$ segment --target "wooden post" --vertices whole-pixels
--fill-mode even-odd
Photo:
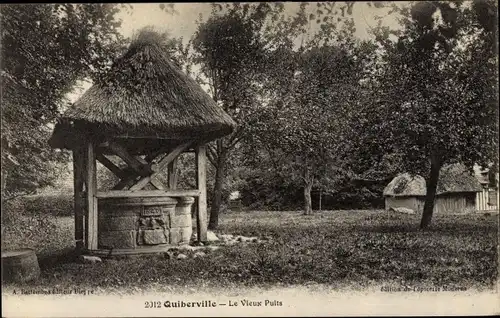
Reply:
[[[499,179],[499,173],[496,173],[496,210],[500,210],[500,196]]]
[[[86,188],[87,217],[86,220],[88,232],[87,233],[86,247],[90,250],[96,250],[98,246],[98,237],[97,226],[98,218],[96,191],[97,193],[96,170],[96,158],[94,146],[93,142],[88,142],[86,148],[86,172],[85,170],[87,190]]]
[[[81,147],[78,147],[73,150],[73,164],[74,186],[74,207],[75,229],[75,234],[76,246],[77,250],[83,249],[84,244],[84,201],[83,203],[84,196],[83,192],[84,178],[85,164],[84,166],[85,154]]]
[[[178,157],[168,164],[168,185],[169,189],[176,189],[177,181],[177,167]]]
[[[206,177],[206,149],[204,145],[203,145],[196,148],[196,174],[197,188],[200,192],[199,196],[197,199],[197,236],[199,242],[207,241],[207,200]]]

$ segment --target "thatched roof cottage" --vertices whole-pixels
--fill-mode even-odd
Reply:
[[[434,213],[448,214],[455,213],[465,213],[475,210],[475,205],[476,193],[481,191],[481,186],[477,179],[460,164],[444,166],[441,170],[438,184],[434,209]],[[408,172],[397,176],[387,185],[383,192],[385,200],[385,206],[387,210],[391,208],[407,208],[419,213],[423,211],[426,192],[426,183],[424,178],[418,175],[411,176]]]

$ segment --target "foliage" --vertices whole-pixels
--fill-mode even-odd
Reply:
[[[241,195],[242,204],[250,209],[259,209],[286,210],[295,209],[301,205],[303,200],[303,195],[301,189],[301,185],[290,181],[284,176],[273,173],[270,168],[266,170],[264,165],[260,164],[257,168],[252,169],[248,163],[246,167],[241,168],[240,177],[243,181],[237,189]]]
[[[275,175],[268,170],[252,169],[243,167],[244,173],[241,173],[239,177],[243,180],[237,188],[241,195],[242,204],[250,209],[264,209],[284,211],[289,210],[295,210],[303,206],[304,197],[302,189],[303,186],[300,180],[293,182],[286,176]],[[311,192],[312,204],[312,210],[320,210],[320,195],[321,197],[321,210],[349,209],[384,208],[384,203],[382,192],[387,183],[385,179],[378,181],[349,180],[345,182],[333,184],[325,183],[323,190],[319,187],[313,187]]]
[[[67,193],[65,194],[52,194],[32,195],[22,196],[11,199],[5,201],[5,213],[3,221],[9,223],[14,218],[16,214],[25,215],[32,215],[43,214],[55,216],[73,216],[73,197],[72,193]]]
[[[235,3],[223,5],[213,3],[210,17],[204,22],[199,21],[198,28],[190,42],[191,50],[186,61],[190,66],[187,70],[192,70],[194,65],[199,66],[199,71],[195,76],[199,83],[207,87],[213,98],[238,124],[237,128],[231,135],[220,139],[209,145],[207,154],[209,160],[215,168],[215,176],[211,206],[209,228],[213,229],[217,227],[219,210],[227,198],[222,192],[230,193],[227,177],[232,169],[231,153],[239,142],[247,133],[247,129],[256,113],[256,109],[259,104],[258,95],[260,88],[258,80],[262,72],[264,55],[263,46],[260,34],[266,18],[274,6],[266,3],[250,4],[243,4]]]
[[[496,119],[498,115],[497,86],[497,55],[493,38],[496,33],[496,5],[490,1],[478,1],[469,6],[461,2],[441,1],[437,2],[416,2],[408,6],[393,5],[393,11],[399,13],[402,30],[392,31],[379,26],[375,32],[382,51],[380,60],[373,74],[372,93],[374,103],[365,109],[366,121],[359,131],[374,136],[378,136],[378,144],[384,149],[382,153],[399,155],[399,169],[424,176],[427,182],[427,197],[421,227],[427,226],[431,220],[435,191],[440,168],[447,163],[461,162],[472,168],[474,163],[483,164],[497,160],[498,140]],[[392,41],[390,35],[396,35],[396,40]]]
[[[403,12],[402,22],[405,29],[400,33],[397,41],[389,46],[388,39],[383,40],[386,46],[384,70],[377,79],[381,99],[377,107],[383,107],[379,112],[384,114],[386,120],[379,120],[380,132],[385,131],[386,144],[397,144],[398,149],[404,156],[405,168],[419,174],[427,171],[431,152],[438,152],[443,164],[453,161],[460,161],[470,166],[474,163],[484,163],[495,157],[496,152],[495,99],[493,91],[495,84],[495,54],[492,42],[488,41],[490,34],[481,28],[470,9],[464,6],[453,8],[448,2],[439,2],[435,4],[420,2]],[[442,18],[441,22],[432,16],[439,14]],[[396,78],[404,78],[404,81],[395,81]],[[396,131],[401,132],[397,136],[392,133]]]
[[[41,214],[47,213],[54,216],[73,216],[73,193],[68,193],[66,194],[53,194],[55,195],[47,194],[43,195],[27,196],[23,198],[24,202],[25,210],[28,215],[32,215]]]
[[[349,211],[326,211],[313,217],[305,217],[294,212],[274,212],[258,211],[228,214],[221,222],[220,232],[250,236],[269,237],[269,242],[227,246],[215,251],[209,252],[205,258],[179,260],[166,259],[162,256],[143,256],[136,258],[104,259],[102,263],[84,265],[76,263],[63,253],[61,258],[55,253],[40,258],[42,274],[39,280],[29,284],[31,288],[62,287],[76,284],[82,288],[98,289],[104,293],[115,291],[130,293],[153,289],[157,292],[185,291],[188,287],[199,291],[208,288],[239,290],[247,287],[290,286],[309,284],[325,284],[330,288],[345,290],[375,288],[379,290],[380,286],[449,287],[464,287],[470,289],[494,290],[498,273],[497,264],[497,238],[498,218],[493,216],[473,215],[451,216],[437,216],[430,232],[418,231],[414,225],[419,223],[418,217],[377,211]],[[71,227],[59,226],[66,229],[67,233],[52,233],[51,239],[61,244],[56,250],[65,249],[72,240]],[[35,246],[39,251],[43,243]],[[19,236],[8,237],[19,240]],[[6,287],[28,287],[15,285]]]
[[[52,169],[55,162],[67,159],[67,155],[49,149],[46,143],[51,130],[51,125],[59,112],[68,102],[64,97],[73,87],[77,81],[87,77],[93,79],[109,67],[110,60],[118,50],[121,38],[118,32],[119,23],[114,16],[119,10],[119,6],[114,4],[55,4],[27,5],[10,4],[2,6],[0,13],[2,28],[1,37],[2,49],[1,53],[2,111],[2,193],[29,192],[36,188],[51,184],[58,175]]]
[[[267,35],[269,48],[266,78],[266,104],[253,128],[254,140],[258,145],[251,150],[258,158],[259,166],[266,162],[275,175],[285,177],[297,184],[297,180],[302,180],[305,202],[305,214],[311,213],[311,202],[310,193],[313,186],[332,190],[339,187],[351,175],[348,165],[350,154],[344,150],[350,149],[347,145],[350,141],[350,123],[356,115],[355,108],[359,103],[360,91],[364,90],[360,83],[366,75],[365,70],[373,58],[374,48],[372,44],[355,40],[353,34],[355,30],[352,19],[344,19],[334,20],[335,13],[322,14],[320,9],[318,15],[311,14],[307,17],[306,4],[302,4],[298,13],[291,19],[279,21],[276,26],[277,31],[269,30]],[[309,38],[304,38],[311,26],[311,21],[316,19],[321,29]],[[302,36],[300,47],[294,47],[293,43]]]
[[[65,246],[73,243],[73,230],[72,226],[61,226],[61,220],[67,219],[61,216],[71,215],[73,208],[72,196],[61,196],[35,196],[19,197],[4,201],[2,208],[2,250],[9,249],[32,247],[38,248],[37,252],[49,253],[60,248],[61,245]],[[72,219],[69,219],[71,225],[73,225]]]

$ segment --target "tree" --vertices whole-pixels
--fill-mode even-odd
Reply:
[[[312,214],[311,191],[313,187],[334,186],[340,183],[350,175],[349,161],[350,155],[346,150],[349,143],[350,123],[355,115],[366,67],[373,57],[374,45],[354,39],[355,28],[352,19],[342,18],[331,10],[324,14],[320,3],[316,13],[307,15],[306,4],[302,4],[296,16],[289,20],[282,19],[277,25],[275,33],[270,35],[271,51],[269,55],[267,85],[268,89],[267,104],[253,132],[259,137],[261,146],[267,153],[267,157],[272,159],[278,175],[287,175],[289,179],[301,179],[304,191],[304,214]],[[312,20],[319,24],[319,31],[314,34],[309,33]],[[308,39],[303,38],[299,47],[294,47],[298,36],[308,34]],[[352,4],[346,8],[352,8]]]
[[[1,62],[2,116],[2,193],[28,192],[45,185],[51,184],[57,176],[53,168],[56,163],[66,158],[67,154],[50,149],[47,144],[53,122],[60,111],[68,103],[64,96],[72,90],[77,80],[87,77],[94,79],[107,69],[121,42],[118,30],[120,23],[115,17],[121,6],[113,4],[58,4],[26,5],[12,4],[2,6],[0,11],[1,27]]]
[[[229,157],[231,153],[246,134],[247,128],[252,119],[258,106],[259,77],[262,72],[263,47],[260,34],[266,17],[272,10],[272,5],[264,3],[254,4],[241,4],[236,3],[223,6],[219,4],[213,4],[211,16],[204,22],[199,24],[198,28],[191,41],[192,53],[189,60],[192,65],[198,65],[200,70],[196,77],[199,82],[207,87],[216,103],[238,122],[238,128],[229,136],[219,139],[208,146],[207,155],[215,170],[215,177],[213,195],[211,202],[210,217],[208,228],[215,229],[218,225],[219,212],[224,199],[223,195],[226,179],[231,168]]]
[[[493,1],[476,1],[469,5],[460,1],[442,1],[438,2],[416,2],[408,6],[393,6],[400,15],[401,31],[391,32],[398,38],[392,42],[389,37],[391,30],[379,28],[376,33],[383,52],[379,70],[375,71],[374,102],[366,111],[371,134],[377,136],[386,153],[398,154],[402,170],[425,176],[427,184],[427,192],[420,228],[426,228],[431,222],[437,185],[441,168],[448,163],[461,162],[472,168],[472,164],[497,161],[498,138],[497,134],[498,102],[496,98],[497,76],[497,50],[496,46],[497,26],[496,7]]]

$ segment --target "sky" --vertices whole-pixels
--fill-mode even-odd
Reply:
[[[184,41],[188,41],[196,30],[197,26],[195,22],[201,14],[205,20],[209,16],[211,9],[210,3],[174,3],[176,14],[170,14],[160,9],[160,3],[132,3],[133,9],[122,9],[117,16],[122,22],[120,30],[121,34],[125,37],[129,37],[133,36],[135,32],[146,26],[152,26],[156,29],[162,31],[168,31],[174,38],[183,37]],[[373,7],[369,7],[366,2],[356,2],[353,11],[353,18],[355,23],[356,31],[355,36],[361,39],[367,39],[370,37],[369,32],[370,27],[375,27],[377,23],[375,19],[376,15],[384,16],[383,24],[394,28],[398,26],[394,16],[387,16],[387,9],[378,9]],[[74,92],[68,95],[71,102],[75,101],[89,88],[91,84],[82,82]],[[300,2],[285,2],[285,13],[291,15],[295,13],[299,6]],[[316,2],[310,2],[309,8],[316,9]]]
[[[134,3],[132,12],[127,12],[124,10],[117,15],[122,21],[121,33],[125,36],[131,36],[137,30],[145,26],[152,25],[162,29],[171,31],[172,35],[177,37],[182,36],[187,39],[193,34],[196,29],[195,21],[201,13],[205,19],[210,13],[211,7],[210,3],[178,3],[174,5],[177,14],[170,15],[164,11],[159,9],[159,3]],[[368,38],[368,27],[376,25],[375,18],[376,15],[384,15],[386,10],[369,7],[366,2],[356,2],[353,12],[353,16],[357,29],[356,36],[363,38]],[[287,2],[285,5],[285,13],[290,14],[295,13],[299,6],[300,2]],[[390,16],[383,20],[385,24],[395,26],[397,22]],[[315,2],[310,2],[310,7],[315,8]]]

